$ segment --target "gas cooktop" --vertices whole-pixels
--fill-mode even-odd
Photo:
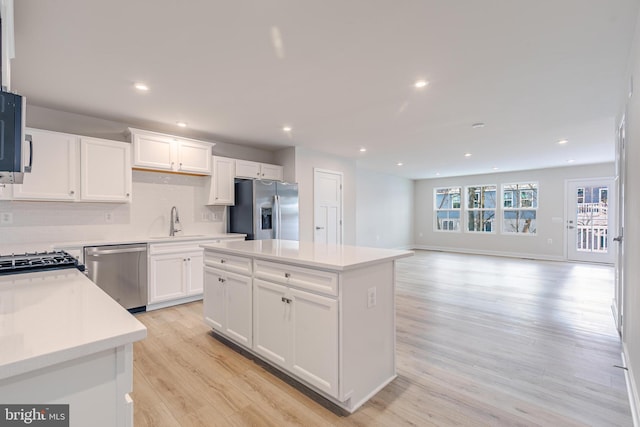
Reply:
[[[76,258],[64,251],[53,251],[49,252],[39,252],[19,254],[4,255],[0,255],[0,275],[30,272],[46,270],[53,270],[69,268],[76,268],[84,272],[84,266],[78,262]]]

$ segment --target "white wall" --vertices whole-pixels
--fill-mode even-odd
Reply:
[[[416,247],[420,248],[455,251],[460,252],[528,257],[542,259],[564,259],[565,243],[565,180],[596,177],[612,177],[614,173],[614,165],[609,163],[594,165],[544,169],[526,171],[423,180],[416,181],[415,190],[415,239]],[[533,181],[539,182],[539,206],[537,216],[537,235],[503,235],[499,233],[488,234],[478,233],[451,233],[434,231],[433,190],[438,187],[490,184],[518,183]],[[550,238],[552,243],[547,243]]]
[[[392,248],[413,248],[414,197],[414,181],[405,178],[383,174],[368,170],[359,168],[356,173],[356,245],[361,246]]]
[[[151,172],[133,171],[133,198],[130,204],[99,203],[0,201],[0,211],[13,213],[13,224],[0,226],[0,253],[46,250],[56,243],[108,239],[133,239],[168,235],[171,206],[176,206],[179,211],[184,234],[222,233],[226,231],[224,207],[211,207],[205,206],[208,195],[210,178]],[[224,217],[217,221],[212,221],[214,212],[219,212]],[[106,213],[111,214],[112,222],[106,223]]]
[[[313,189],[314,177],[314,167],[343,173],[343,196],[344,200],[343,207],[344,216],[343,220],[344,234],[344,244],[354,245],[356,241],[356,221],[355,217],[356,207],[355,197],[356,189],[356,161],[297,147],[295,151],[295,179],[299,186],[300,226],[300,241],[313,241],[314,235],[313,225],[314,209]]]
[[[638,185],[640,181],[640,94],[637,89],[631,99],[627,99],[628,86],[628,79],[621,85],[622,99],[620,103],[620,111],[624,112],[626,106],[626,168],[627,174],[625,192],[625,224],[623,245],[624,249],[623,274],[625,279],[623,330],[623,339],[626,358],[636,405],[640,405],[637,394],[640,389],[640,260],[640,223],[637,219],[640,211],[640,194],[638,194]],[[637,20],[634,46],[630,59],[630,75],[636,82],[640,82],[640,15]],[[623,118],[621,113],[619,119]]]
[[[37,106],[27,103],[27,109],[26,120],[29,127],[94,137],[129,142],[130,138],[127,133],[128,127],[172,134],[217,143],[213,148],[213,154],[221,156],[268,163],[274,163],[274,152],[255,148],[235,143],[227,143],[189,129],[183,129],[163,124],[150,123],[146,126],[135,125],[84,115],[66,112]]]

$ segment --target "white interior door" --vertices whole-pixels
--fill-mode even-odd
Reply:
[[[569,260],[574,261],[609,263],[614,264],[614,250],[611,246],[615,220],[615,190],[613,178],[602,178],[600,179],[570,180],[567,186],[567,255]]]
[[[615,276],[614,298],[612,304],[612,309],[616,326],[621,336],[623,335],[623,304],[624,290],[623,263],[624,243],[623,239],[624,223],[624,213],[625,203],[624,196],[626,177],[626,151],[625,144],[626,140],[625,129],[625,119],[623,118],[618,131],[616,146],[616,151],[615,182],[617,198],[617,213],[616,232],[613,241],[615,256]]]
[[[343,177],[342,173],[314,168],[314,242],[333,244],[342,244],[342,185]]]

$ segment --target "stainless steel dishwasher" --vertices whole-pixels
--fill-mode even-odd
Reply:
[[[84,247],[84,260],[87,276],[110,296],[131,312],[145,311],[147,302],[147,244],[130,244]]]

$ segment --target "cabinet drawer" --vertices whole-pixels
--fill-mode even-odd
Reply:
[[[261,260],[254,260],[254,265],[255,277],[290,285],[305,289],[330,295],[337,296],[338,280],[338,274],[336,273],[284,264]]]
[[[247,275],[251,275],[252,271],[252,266],[251,259],[222,253],[205,251],[205,260],[204,262],[206,266],[217,268],[229,272],[234,272]]]

